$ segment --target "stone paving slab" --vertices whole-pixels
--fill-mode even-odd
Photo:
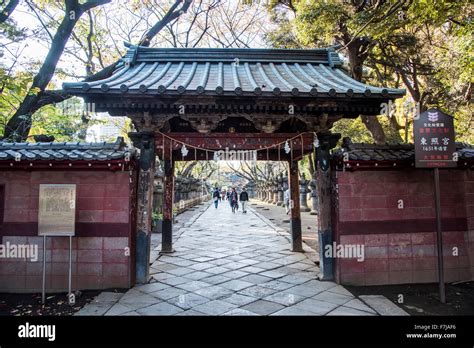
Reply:
[[[259,213],[274,224],[278,230],[288,234],[290,233],[290,229],[289,216],[285,214],[285,206],[279,206],[258,200],[255,200],[251,203],[257,203],[260,209],[258,209]],[[304,242],[314,249],[317,250],[319,246],[318,244],[317,231],[317,215],[312,215],[308,212],[301,212],[302,232]],[[258,206],[256,205],[251,205],[252,209]]]
[[[132,308],[126,305],[120,303],[116,303],[104,314],[107,316],[116,316],[121,315],[132,312],[133,310]]]
[[[329,316],[371,316],[376,315],[367,312],[354,309],[349,307],[341,306],[326,314]]]
[[[139,285],[120,295],[104,292],[76,315],[178,315],[182,316],[209,315],[247,316],[262,315],[389,315],[406,313],[384,297],[362,296],[358,299],[345,288],[333,282],[325,282],[318,280],[319,269],[315,263],[317,253],[306,245],[303,253],[292,253],[287,233],[249,207],[246,215],[238,211],[234,214],[227,204],[222,204],[216,209],[211,205],[204,212],[202,207],[187,221],[181,221],[181,228],[174,233],[173,240],[175,253],[160,255],[151,265],[152,276],[149,284]]]
[[[293,307],[302,309],[303,310],[308,311],[314,314],[315,315],[324,315],[328,313],[339,306],[336,304],[330,303],[326,301],[321,301],[310,298],[308,298],[294,305]]]
[[[230,303],[218,300],[214,300],[197,306],[192,309],[194,309],[205,314],[212,315],[221,315],[229,311],[229,310],[237,308],[238,306]]]
[[[166,315],[174,315],[178,313],[183,311],[183,309],[165,302],[161,302],[141,309],[137,309],[139,310],[135,311],[141,315],[151,315],[155,316]]]
[[[207,298],[193,293],[186,293],[188,294],[178,296],[167,301],[167,302],[186,310],[191,309],[197,306],[205,303],[211,301]]]
[[[90,303],[84,307],[79,311],[74,314],[77,316],[100,316],[105,315],[110,308],[111,308],[111,304],[109,303]]]
[[[284,308],[284,306],[275,302],[265,300],[261,299],[263,300],[258,300],[240,308],[247,310],[260,315],[270,315],[270,314],[278,311]]]
[[[384,296],[380,295],[364,295],[359,297],[361,300],[371,307],[377,312],[382,315],[397,316],[405,316],[409,315],[409,314],[389,300]]]
[[[241,308],[236,308],[225,313],[222,315],[231,316],[257,316],[260,315]]]
[[[353,308],[354,309],[367,312],[372,314],[376,314],[376,312],[371,308],[358,299],[354,299],[350,301],[345,303],[344,306],[345,307]]]

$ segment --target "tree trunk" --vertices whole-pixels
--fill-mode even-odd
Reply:
[[[349,43],[347,47],[350,68],[352,77],[358,81],[362,81],[363,73],[363,64],[365,59],[361,56],[360,49],[361,45],[357,39]],[[361,119],[364,124],[371,134],[375,143],[378,144],[382,144],[386,143],[386,136],[382,126],[377,118],[373,116],[367,116],[361,115]]]
[[[384,131],[380,123],[376,117],[374,116],[369,116],[361,115],[361,119],[364,124],[371,134],[373,138],[375,144],[385,144],[386,142],[386,136]]]

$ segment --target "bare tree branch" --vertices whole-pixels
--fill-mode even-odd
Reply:
[[[138,45],[148,47],[150,44],[152,39],[168,24],[172,21],[177,18],[184,13],[186,13],[190,6],[193,0],[184,0],[182,7],[178,9],[178,7],[182,0],[176,0],[176,1],[171,8],[160,21],[159,21],[145,34],[144,38],[140,41]]]

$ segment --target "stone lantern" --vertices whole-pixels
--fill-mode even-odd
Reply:
[[[288,178],[288,172],[285,171],[283,178],[283,195],[285,191],[289,189]],[[283,206],[286,210],[284,198],[283,201],[282,208]]]
[[[303,212],[309,212],[310,210],[307,204],[307,195],[310,191],[309,192],[308,186],[309,180],[306,180],[304,173],[303,173],[301,178],[299,182],[300,188],[300,211]]]
[[[174,202],[177,203],[181,200],[182,181],[182,178],[178,176],[178,177],[175,178],[174,189]]]
[[[318,215],[318,194],[317,190],[316,179],[312,179],[310,183],[311,191],[311,208],[310,215]]]
[[[265,190],[266,199],[264,200],[268,203],[271,203],[272,199],[272,186],[271,182],[267,182]]]
[[[248,182],[246,186],[249,197],[250,198],[254,198],[255,196],[255,184],[252,180],[251,182]]]
[[[272,199],[271,203],[276,205],[278,201],[278,179],[276,176],[272,182]]]
[[[284,205],[284,200],[283,181],[283,174],[280,172],[278,176],[278,182],[277,197],[278,197],[277,201],[277,205],[280,206]]]

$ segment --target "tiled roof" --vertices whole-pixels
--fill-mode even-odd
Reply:
[[[414,144],[393,144],[381,145],[358,143],[352,143],[350,138],[344,138],[343,141],[342,147],[333,153],[332,157],[340,164],[343,158],[345,152],[348,154],[346,158],[350,162],[389,162],[405,162],[411,165],[415,161]],[[460,166],[467,162],[474,162],[474,145],[462,143],[456,143],[459,156]]]
[[[69,142],[28,143],[14,143],[0,142],[0,161],[48,161],[73,160],[98,161],[117,160],[124,159],[131,156],[133,150],[127,147],[124,142],[122,137],[119,137],[115,143],[91,143]]]
[[[102,93],[125,95],[133,94],[142,95],[152,94],[157,95],[217,95],[277,96],[281,95],[292,96],[344,97],[388,97],[395,98],[406,94],[404,89],[379,88],[361,83],[348,76],[341,68],[342,64],[336,52],[330,49],[295,50],[279,49],[242,49],[152,48],[131,46],[113,74],[106,79],[90,82],[63,83],[63,90],[67,93],[78,95]]]

